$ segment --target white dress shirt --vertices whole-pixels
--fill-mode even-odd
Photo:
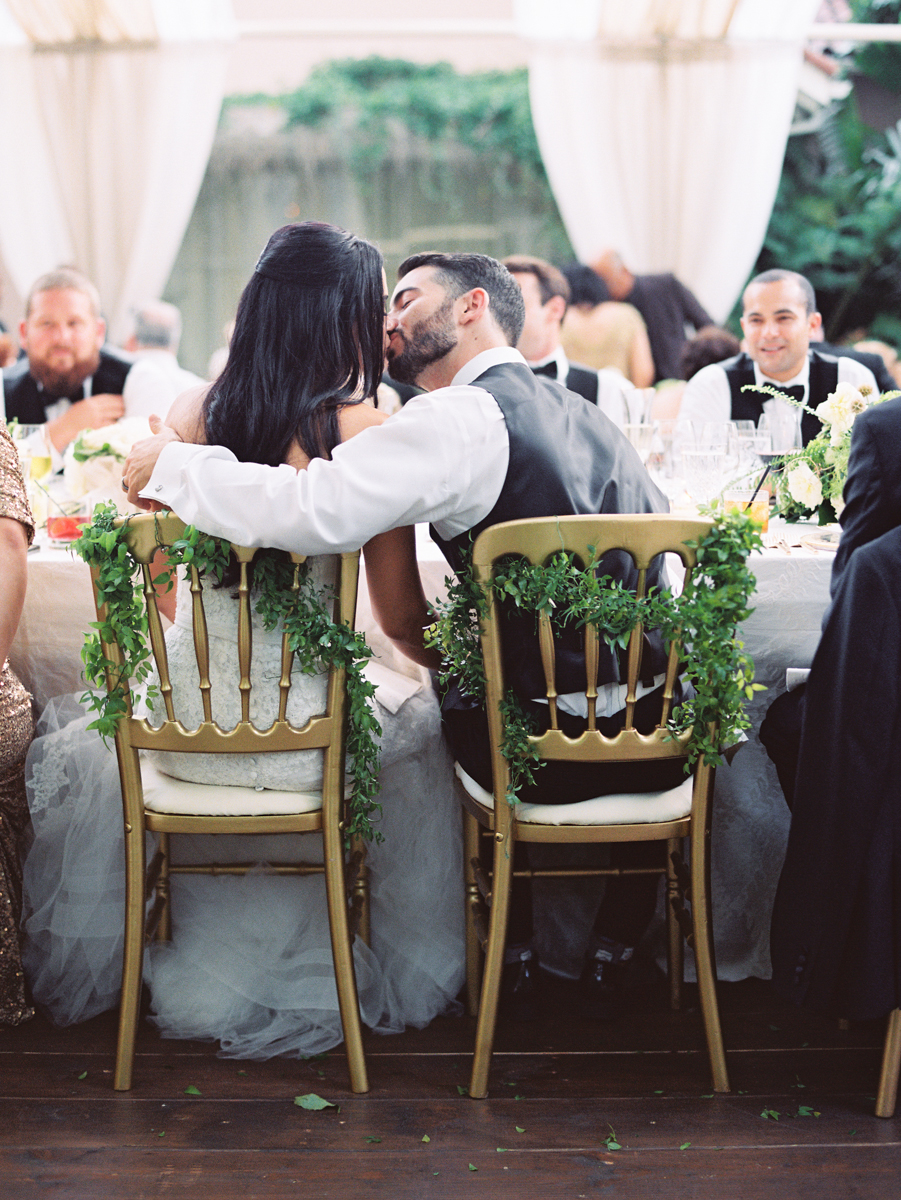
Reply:
[[[311,555],[353,550],[384,530],[424,522],[434,523],[440,535],[448,539],[473,527],[492,510],[504,485],[509,459],[509,444],[504,417],[494,397],[471,381],[494,364],[525,361],[516,349],[503,347],[484,351],[464,365],[449,386],[414,398],[383,424],[364,431],[333,449],[331,461],[315,457],[305,470],[239,462],[227,448],[176,443],[166,446],[142,495],[172,508],[183,520],[241,545],[274,547]]]
[[[167,349],[142,349],[136,352],[136,361],[129,371],[123,389],[123,398],[126,417],[149,418],[153,413],[165,420],[172,403],[181,393],[208,382],[180,366],[175,355]]]
[[[683,419],[701,422],[725,422],[731,420],[731,390],[726,372],[720,364],[711,364],[701,369],[686,385],[678,417]],[[874,377],[868,368],[851,358],[838,357],[838,383],[847,382],[857,387],[868,385],[878,393]],[[790,380],[776,381],[766,376],[755,361],[753,365],[756,385],[769,385],[777,389],[799,385],[804,387],[804,404],[809,401],[809,372],[810,360],[808,355],[804,360],[801,371]],[[781,409],[800,425],[803,410],[785,400],[768,398],[763,403],[763,413],[770,414]],[[822,401],[817,400],[813,407]]]

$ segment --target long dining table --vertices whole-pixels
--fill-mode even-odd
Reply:
[[[789,816],[774,770],[756,736],[768,704],[784,688],[786,668],[810,666],[826,608],[833,553],[801,544],[799,539],[815,534],[815,527],[773,525],[770,548],[751,557],[756,583],[752,614],[738,632],[755,664],[757,681],[766,687],[749,704],[748,741],[741,746],[731,764],[717,769],[712,841],[712,893],[718,976],[726,980],[770,976],[769,927],[771,910],[786,845]],[[68,550],[43,546],[29,555],[29,582],[25,607],[10,657],[11,665],[33,696],[39,712],[51,697],[84,690],[80,656],[84,633],[95,618],[88,567]],[[598,900],[597,885],[556,880],[552,884],[536,881],[536,895],[554,886],[554,903],[536,903],[536,931],[543,964],[563,974],[575,974]],[[356,624],[366,635],[377,662],[412,679],[428,683],[427,673],[398,653],[374,622],[362,573]],[[430,599],[442,598],[450,571],[424,527],[417,530],[417,555],[425,592]]]

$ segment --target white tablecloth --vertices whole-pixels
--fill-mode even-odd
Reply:
[[[764,711],[783,686],[786,667],[811,664],[826,604],[833,554],[794,547],[790,553],[777,548],[754,556],[751,564],[757,579],[753,613],[740,632],[755,663],[757,680],[767,687],[750,705],[752,723],[748,743],[740,749],[731,767],[720,768],[717,775],[712,853],[714,912],[719,978],[769,977],[769,923],[774,894],[784,854],[789,817],[774,770],[756,736]],[[24,613],[10,657],[13,668],[32,693],[39,709],[53,696],[82,688],[80,654],[83,632],[95,618],[87,566],[67,551],[42,549],[29,555],[29,586]],[[582,946],[594,911],[575,884],[569,896],[536,908],[541,951],[549,966],[570,971],[577,965],[561,951],[567,940]],[[373,622],[365,586],[360,587],[357,626],[365,631],[378,661],[413,678],[427,679],[424,671],[398,654]],[[425,531],[418,531],[417,551],[426,594],[431,598],[442,595],[449,569]],[[569,931],[569,940],[561,937],[561,927]]]

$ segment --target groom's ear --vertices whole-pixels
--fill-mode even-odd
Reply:
[[[460,324],[470,324],[483,318],[488,312],[490,305],[489,295],[485,289],[476,287],[458,298],[458,319]]]

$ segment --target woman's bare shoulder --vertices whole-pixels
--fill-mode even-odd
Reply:
[[[368,428],[381,424],[388,419],[387,415],[374,408],[366,402],[347,406],[341,409],[338,418],[341,440],[345,441]]]
[[[176,430],[184,442],[201,443],[205,441],[205,434],[202,417],[203,403],[210,385],[204,384],[192,388],[180,394],[173,403],[166,418],[165,424]]]

